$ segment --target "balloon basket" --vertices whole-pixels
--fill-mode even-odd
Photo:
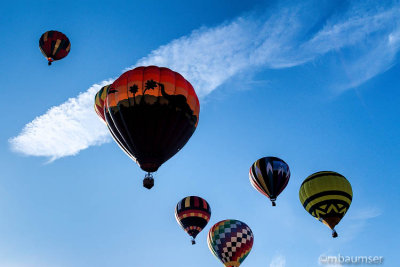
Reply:
[[[332,232],[332,236],[333,238],[337,238],[338,236],[337,232],[335,232],[337,231],[333,229]]]
[[[151,173],[147,173],[143,181],[143,187],[144,187],[150,190],[154,185],[154,179]]]

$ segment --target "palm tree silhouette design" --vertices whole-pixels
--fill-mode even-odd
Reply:
[[[152,80],[147,80],[145,86],[145,90],[143,92],[143,96],[147,90],[153,90],[156,86],[157,88],[157,82],[155,82],[155,81],[151,79]]]
[[[134,84],[130,87],[129,91],[133,94],[134,99],[134,103],[136,103],[135,98],[136,94],[138,91],[138,85]]]
[[[143,89],[142,97],[140,101],[142,104],[143,98],[144,100],[144,95],[147,90],[153,90],[158,86],[160,87],[161,93],[164,98],[167,99],[170,105],[193,117],[195,123],[197,120],[197,116],[193,115],[193,111],[190,107],[187,102],[187,98],[183,95],[171,95],[166,92],[164,84],[157,82],[152,79],[146,81],[144,91]],[[134,100],[138,91],[138,85],[134,84],[130,87],[129,91],[133,94]]]

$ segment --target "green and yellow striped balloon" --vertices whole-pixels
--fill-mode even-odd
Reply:
[[[337,238],[337,234],[334,228],[344,216],[349,208],[352,201],[353,194],[351,185],[345,177],[338,173],[331,171],[321,171],[308,176],[303,182],[300,188],[299,195],[301,203],[306,210],[308,212],[314,217],[328,226],[333,231],[332,236]]]

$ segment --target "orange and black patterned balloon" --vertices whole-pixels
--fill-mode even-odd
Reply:
[[[108,90],[105,102],[105,117],[108,125],[120,134],[115,136],[130,154],[132,159],[139,165],[141,169],[149,173],[157,171],[160,166],[183,148],[194,132],[198,124],[200,107],[198,98],[192,86],[182,75],[167,68],[152,66],[138,67],[123,74],[115,81]]]
[[[200,233],[210,220],[211,210],[209,205],[206,200],[200,197],[196,196],[190,196],[184,198],[180,201],[178,203],[175,210],[175,216],[177,221],[181,226],[192,238],[192,244],[195,244],[195,240],[196,236]]]
[[[67,56],[70,50],[71,45],[69,40],[67,36],[61,32],[55,31],[48,31],[41,35],[39,42],[39,47],[42,53],[47,59],[50,66],[53,61],[59,60]]]

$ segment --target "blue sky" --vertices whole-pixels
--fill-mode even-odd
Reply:
[[[63,4],[52,1],[22,1],[2,3],[1,18],[0,81],[3,94],[0,139],[0,266],[12,267],[163,266],[222,266],[207,248],[206,233],[215,222],[230,218],[244,221],[252,228],[255,237],[253,249],[242,266],[320,266],[317,259],[322,255],[383,256],[387,267],[400,265],[397,255],[399,212],[395,205],[400,201],[397,190],[400,185],[397,173],[400,165],[399,91],[400,5],[397,1],[284,1],[204,1],[73,1]],[[115,144],[93,110],[93,96],[96,91],[132,67],[152,64],[169,67],[183,74],[194,86],[201,102],[200,120],[197,130],[183,150],[162,166],[156,174],[156,186],[149,192],[140,185],[144,174]],[[302,207],[298,198],[299,185],[308,175],[321,170],[334,170],[346,176],[353,186],[354,198],[348,213],[337,228],[340,238],[332,239],[329,229],[316,221]],[[273,209],[267,199],[252,188],[248,179],[248,169],[255,160],[264,156],[276,156],[285,160],[291,168],[291,180]],[[174,209],[177,202],[187,195],[199,195],[210,203],[212,214],[210,223],[198,237],[196,246],[190,246],[190,239],[175,221]],[[38,40],[43,32],[53,29],[64,32],[71,40],[71,51],[67,58],[48,67],[38,48]]]

